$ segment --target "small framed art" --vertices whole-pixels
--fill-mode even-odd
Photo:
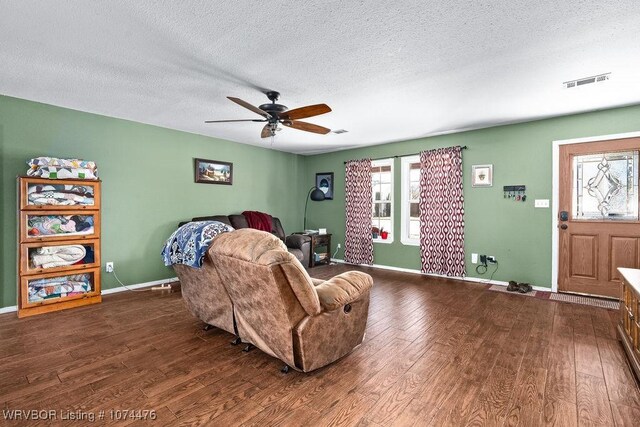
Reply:
[[[200,183],[215,184],[232,185],[233,177],[233,163],[214,160],[201,159],[195,158],[195,182]]]
[[[316,187],[320,189],[325,195],[325,199],[333,200],[333,191],[334,185],[333,187],[334,173],[332,172],[327,172],[325,173],[316,173]]]
[[[493,167],[492,163],[487,165],[472,165],[472,187],[491,187],[493,182]]]

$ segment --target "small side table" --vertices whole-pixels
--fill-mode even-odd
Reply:
[[[311,235],[310,255],[309,260],[309,268],[312,268],[320,264],[324,264],[329,265],[331,260],[331,234],[318,234],[316,235]],[[322,249],[322,252],[318,252],[319,257],[319,261],[315,261],[315,253],[319,250],[317,249]]]

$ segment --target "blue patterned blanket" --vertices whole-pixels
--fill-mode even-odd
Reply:
[[[215,221],[197,221],[195,222],[190,222],[178,228],[169,238],[166,242],[162,251],[163,260],[165,265],[182,264],[197,268],[201,267],[207,250],[213,238],[219,234],[224,232],[233,231],[234,228],[221,222]]]

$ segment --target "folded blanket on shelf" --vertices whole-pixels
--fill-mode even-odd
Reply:
[[[272,217],[268,214],[262,212],[256,211],[245,211],[241,213],[247,220],[249,227],[255,229],[268,232],[271,232],[273,227],[273,222]]]
[[[84,273],[84,274],[64,276],[60,277],[36,279],[28,281],[29,302],[35,302],[53,298],[59,298],[69,296],[83,294],[92,291],[91,274]]]
[[[29,165],[28,176],[55,179],[77,179],[98,180],[96,162],[77,159],[61,159],[49,157],[38,157],[29,160],[27,163]]]
[[[36,205],[94,205],[94,198],[92,186],[72,185],[35,185],[28,188],[28,198],[29,204]]]
[[[201,267],[207,250],[214,237],[223,232],[234,231],[233,227],[218,221],[198,221],[185,224],[178,228],[169,238],[166,242],[162,251],[162,255],[165,266],[169,266],[175,264],[183,264],[197,268]]]
[[[80,260],[73,264],[75,265],[84,264],[90,264],[95,262],[95,255],[93,247],[89,245],[85,246],[84,245],[85,252],[86,250],[86,255]]]
[[[62,246],[51,246],[38,248],[31,258],[33,265],[39,268],[51,268],[70,265],[74,264],[83,259],[86,254],[86,250],[84,246],[80,245],[66,245]]]
[[[28,233],[31,236],[40,236],[59,235],[63,234],[68,235],[83,235],[93,233],[94,221],[92,215],[33,215],[28,217],[27,223]]]

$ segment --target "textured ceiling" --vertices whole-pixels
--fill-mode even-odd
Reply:
[[[637,0],[545,0],[463,1],[459,0],[347,1],[153,1],[149,0],[69,1],[0,0],[0,93],[50,104],[302,154],[323,152],[584,111],[640,103],[640,7]],[[332,106],[333,112],[307,121],[334,129],[347,129],[350,133],[318,135],[285,128],[272,140],[259,138],[261,123],[203,124],[203,120],[260,118],[225,98],[230,94],[256,105],[268,102],[260,90],[273,89],[283,93],[279,102],[291,108],[322,102]],[[611,71],[611,81],[565,90],[561,82]]]

